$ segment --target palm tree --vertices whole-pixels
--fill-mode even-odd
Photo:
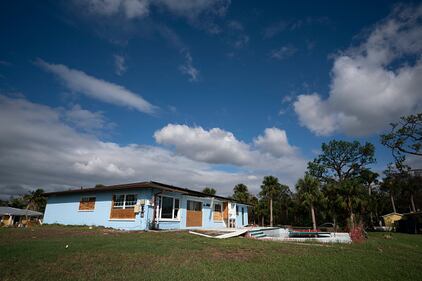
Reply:
[[[398,174],[397,170],[395,170],[392,164],[389,164],[387,168],[384,172],[385,176],[381,185],[381,188],[389,193],[390,198],[394,214],[398,212],[397,211],[394,198],[400,191],[402,186],[401,187],[401,182],[397,176]]]
[[[342,198],[341,205],[347,210],[349,214],[350,224],[351,229],[355,228],[356,216],[355,210],[362,210],[363,206],[366,202],[366,197],[367,195],[363,185],[359,181],[355,180],[347,180],[340,183],[338,191],[339,193],[339,199]]]
[[[299,179],[296,185],[297,192],[299,197],[299,200],[310,208],[313,225],[313,229],[316,230],[316,225],[315,206],[321,202],[322,198],[322,193],[320,189],[320,182],[314,177],[306,173],[304,179]]]
[[[46,203],[46,199],[44,195],[44,190],[42,189],[37,189],[34,191],[32,191],[22,197],[25,201],[27,206],[26,207],[27,210],[44,211],[44,210]]]
[[[249,202],[251,199],[251,195],[248,190],[248,188],[245,184],[239,183],[241,184],[237,184],[233,189],[233,194],[232,198],[242,203],[249,203]]]
[[[360,176],[359,177],[363,184],[367,187],[369,196],[368,201],[370,205],[370,223],[372,227],[373,225],[373,211],[372,213],[373,206],[375,202],[373,202],[372,194],[372,190],[374,186],[378,183],[378,180],[379,174],[371,171],[371,170],[365,168],[360,172]]]
[[[279,183],[278,178],[271,176],[265,176],[262,185],[261,184],[261,189],[260,196],[265,199],[269,200],[270,216],[270,226],[273,226],[273,201],[280,193],[281,188],[281,184]]]

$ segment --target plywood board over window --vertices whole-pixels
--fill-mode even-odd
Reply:
[[[220,203],[216,203],[214,204],[213,219],[215,221],[219,221],[223,220],[223,216],[222,205]]]
[[[82,197],[80,201],[79,208],[80,211],[90,211],[95,209],[95,207],[96,197]]]
[[[187,200],[187,207],[186,226],[189,227],[197,227],[202,226],[202,202]]]
[[[134,210],[137,200],[137,196],[134,194],[123,194],[119,195],[113,195],[112,200],[112,207],[110,213],[110,219],[135,219],[136,214]]]

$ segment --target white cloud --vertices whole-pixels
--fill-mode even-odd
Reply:
[[[185,54],[185,60],[184,64],[179,67],[179,69],[181,72],[181,73],[186,75],[189,77],[189,81],[193,82],[198,81],[199,71],[198,69],[194,67],[193,62],[192,56],[191,56],[189,51],[184,50],[181,52]]]
[[[275,128],[266,129],[264,136],[259,136],[254,141],[255,148],[251,145],[239,140],[230,132],[217,128],[206,130],[201,127],[191,127],[184,125],[169,124],[160,130],[156,131],[154,135],[157,143],[173,146],[178,154],[185,156],[193,160],[215,164],[230,164],[254,171],[258,173],[272,173],[280,176],[282,181],[295,182],[297,178],[302,175],[306,167],[306,160],[299,155],[296,147],[289,145],[285,131]]]
[[[287,46],[283,46],[278,49],[275,49],[270,52],[270,57],[277,60],[283,60],[288,58],[292,56],[296,53],[297,49],[294,47],[290,45],[285,45]]]
[[[297,147],[291,146],[288,142],[286,131],[276,128],[266,128],[263,135],[258,136],[254,141],[254,144],[263,152],[268,153],[276,157],[290,156],[295,154],[297,151]]]
[[[85,131],[90,132],[95,132],[102,129],[109,128],[113,126],[112,124],[107,122],[102,112],[92,112],[83,108],[77,104],[72,106],[69,110],[64,111],[65,120],[72,124],[74,126]]]
[[[214,169],[211,165],[201,162],[191,160],[183,156],[177,155],[168,150],[159,147],[135,144],[127,145],[121,145],[111,142],[105,142],[92,135],[79,132],[72,127],[61,121],[62,110],[30,102],[24,99],[17,99],[0,96],[0,196],[5,197],[14,194],[20,194],[29,189],[42,188],[49,190],[56,190],[70,187],[93,186],[98,183],[111,184],[150,180],[154,180],[187,187],[199,189],[205,186],[211,186],[217,189],[219,194],[226,195],[230,194],[235,184],[243,182],[249,185],[253,190],[257,191],[262,174],[244,171],[236,172],[227,172]]]
[[[116,75],[120,75],[119,76],[123,75],[126,71],[127,69],[125,57],[120,55],[114,55],[115,71]]]
[[[375,25],[361,44],[347,50],[336,57],[332,71],[332,78],[329,97],[323,101],[318,94],[306,95],[300,95],[293,105],[301,123],[315,133],[321,135],[327,135],[336,132],[340,132],[350,135],[367,135],[380,132],[388,127],[390,122],[398,120],[400,116],[420,112],[422,108],[422,96],[420,92],[422,85],[422,62],[421,58],[422,44],[422,5],[414,6],[405,6],[401,5],[396,7],[388,17]]]
[[[67,66],[60,64],[51,64],[39,59],[35,63],[43,69],[54,74],[71,90],[108,103],[129,107],[145,113],[153,114],[156,109],[156,107],[151,104],[140,96],[123,87],[94,77],[87,74],[82,71],[69,68]]]
[[[194,160],[210,163],[219,163],[239,165],[244,165],[252,161],[248,145],[236,139],[234,135],[231,133],[218,128],[214,128],[208,131],[200,127],[191,128],[191,127],[184,125],[169,124],[160,130],[156,131],[154,135],[157,143],[174,146],[177,152]]]
[[[301,125],[308,127],[310,130],[319,135],[327,135],[331,133],[337,129],[336,117],[333,112],[333,114],[327,114],[326,104],[323,102],[318,94],[315,93],[310,95],[299,95],[297,100],[294,104],[294,111],[298,114]]]
[[[212,186],[222,195],[230,195],[235,184],[242,182],[248,185],[253,192],[258,192],[261,181],[264,175],[272,174],[279,177],[282,182],[292,185],[303,173],[306,167],[306,160],[296,155],[290,155],[277,158],[267,153],[263,154],[250,148],[251,146],[238,140],[229,132],[219,129],[206,130],[184,126],[166,126],[156,134],[168,142],[178,146],[180,152],[174,153],[170,150],[154,146],[134,144],[126,145],[103,141],[91,134],[78,132],[69,122],[63,122],[63,109],[57,109],[34,103],[22,98],[10,98],[0,95],[0,197],[7,197],[13,194],[22,194],[26,190],[40,187],[50,191],[72,187],[91,186],[98,184],[112,184],[150,180],[154,180],[191,188],[201,189],[205,186]],[[169,135],[179,139],[186,139],[196,153],[187,152],[186,144],[169,141]],[[225,164],[233,163],[235,172],[222,170],[217,166],[206,162],[217,162]]]

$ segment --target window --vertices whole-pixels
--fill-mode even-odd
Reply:
[[[80,201],[79,208],[80,211],[88,211],[93,210],[95,209],[95,205],[96,197],[82,197]]]
[[[160,196],[159,198],[160,212],[160,218],[163,219],[170,219],[170,220],[174,219],[178,219],[179,211],[179,199],[174,198],[172,197],[164,196]]]
[[[202,211],[202,204],[201,202],[188,200],[187,203],[187,210],[192,211]]]
[[[236,206],[236,215],[239,215],[239,208],[240,207]]]
[[[214,212],[222,212],[222,208],[221,204],[217,203],[215,204],[214,205]]]
[[[119,195],[114,195],[113,198],[113,208],[116,209],[123,209],[134,208],[137,202],[137,196],[134,194],[123,194]]]
[[[214,205],[213,220],[218,221],[219,221],[223,220],[222,207],[223,206],[219,203],[215,203]]]

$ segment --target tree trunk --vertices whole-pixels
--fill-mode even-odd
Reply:
[[[412,209],[412,212],[416,212],[416,210],[415,206],[413,193],[411,193],[410,196],[411,205]]]
[[[261,225],[264,226],[265,225],[265,221],[264,216],[263,214],[261,218],[262,222]]]
[[[273,201],[271,197],[270,199],[270,227],[274,226],[273,225]]]
[[[316,230],[316,221],[314,208],[312,204],[311,205],[311,213],[313,225],[313,230]]]
[[[394,214],[395,213],[397,213],[395,204],[393,195],[391,193],[390,195],[390,199],[392,204]]]
[[[333,216],[333,220],[334,228],[335,232],[337,232],[337,223],[336,216]]]
[[[354,222],[354,214],[352,210],[350,212],[350,217],[351,229],[354,229],[354,225],[355,227]]]

